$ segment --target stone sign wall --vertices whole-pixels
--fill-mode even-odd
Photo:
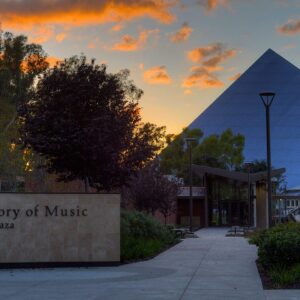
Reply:
[[[0,193],[0,264],[37,263],[115,263],[120,262],[120,195],[116,194],[40,194]]]

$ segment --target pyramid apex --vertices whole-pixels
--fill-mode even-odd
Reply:
[[[291,76],[291,75],[299,72],[298,68],[279,54],[273,50],[274,49],[269,48],[239,77],[239,81],[242,79],[248,81],[254,81],[253,80],[257,81],[258,74],[263,77],[259,80],[262,82],[265,81],[269,78],[270,85],[274,81],[277,74],[279,77],[284,76]],[[263,89],[273,90],[273,88],[264,85]]]
[[[275,60],[285,62],[291,65],[292,65],[291,63],[279,54],[273,50],[274,49],[269,48],[261,55],[257,61],[266,60],[270,60],[268,59]]]
[[[284,59],[283,57],[273,50],[273,49],[270,48],[266,50],[260,57],[260,58],[269,57],[275,57],[279,58]]]
[[[273,49],[269,48],[265,51],[265,53],[269,53],[268,52],[277,54]]]

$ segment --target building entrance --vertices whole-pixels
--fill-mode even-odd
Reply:
[[[246,225],[248,222],[248,205],[246,202],[242,201],[220,201],[220,210],[218,211],[219,215],[219,220],[218,225],[221,226],[239,226]]]
[[[207,180],[209,188],[208,193],[210,217],[210,226],[249,226],[249,210],[248,187],[247,183],[230,180],[221,177],[213,176],[207,176],[209,180]]]
[[[202,182],[205,192],[203,196],[203,206],[204,213],[203,218],[205,227],[210,226],[254,226],[260,228],[267,228],[267,220],[266,184],[267,172],[263,171],[254,173],[250,173],[226,170],[212,167],[193,165],[193,170],[198,177],[198,181]],[[286,169],[280,169],[272,170],[272,176],[282,175]]]

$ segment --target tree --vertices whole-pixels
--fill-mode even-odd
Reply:
[[[167,217],[171,215],[176,212],[177,206],[177,199],[179,186],[178,182],[174,179],[169,179],[165,177],[163,178],[166,179],[161,182],[162,186],[161,193],[160,201],[158,207],[158,211],[164,216],[165,226],[166,224]]]
[[[239,168],[242,164],[244,160],[243,154],[244,144],[244,137],[240,134],[234,135],[231,129],[227,129],[219,135],[214,134],[207,137],[194,149],[193,154],[194,159],[194,163],[199,164],[231,170],[235,170]]]
[[[174,175],[180,177],[185,177],[187,173],[188,159],[188,153],[186,145],[185,139],[191,137],[196,139],[196,142],[192,142],[192,147],[195,148],[199,143],[204,133],[199,129],[191,129],[185,128],[181,134],[177,135],[168,135],[166,139],[167,145],[165,149],[161,152],[160,157],[160,165],[161,171],[165,174],[169,174]]]
[[[277,179],[276,180],[272,180],[272,188],[274,192],[278,193],[282,193],[286,192],[286,185],[287,187],[286,177],[282,174],[272,177]],[[251,165],[249,171],[251,173],[263,172],[267,172],[267,161],[265,160],[255,160],[251,162]],[[241,165],[240,171],[247,172],[248,172],[248,166],[244,165],[242,167]]]
[[[191,143],[193,162],[195,164],[204,165],[231,170],[238,169],[242,164],[244,159],[243,155],[244,143],[244,137],[240,134],[233,134],[232,130],[230,129],[225,130],[221,135],[213,134],[203,139],[203,132],[199,129],[191,129],[185,128],[182,133],[177,136],[175,136],[173,140],[168,139],[169,143],[165,149],[162,152],[160,156],[161,160],[161,169],[166,174],[172,174],[184,178],[186,183],[188,179],[189,157],[189,152],[186,145],[185,140],[186,137],[191,137],[196,138],[196,141]]]
[[[28,153],[21,150],[16,143],[18,139],[18,127],[16,122],[17,114],[17,107],[25,101],[27,92],[34,82],[37,76],[49,66],[46,60],[47,56],[40,45],[34,44],[29,44],[26,37],[22,35],[14,36],[12,33],[0,31],[0,122],[0,175],[8,181],[14,191],[16,184],[16,176],[22,176],[28,167]]]
[[[24,146],[30,148],[44,159],[48,172],[58,174],[58,180],[66,182],[78,179],[86,181],[86,190],[91,186],[98,189],[110,190],[121,186],[127,182],[130,176],[154,158],[163,145],[165,128],[156,126],[150,123],[142,124],[138,102],[143,93],[128,79],[129,71],[125,70],[115,74],[108,73],[105,65],[98,66],[93,59],[89,64],[85,56],[69,58],[52,69],[44,71],[37,84],[31,91],[26,102],[20,109],[21,120],[21,139]]]
[[[127,206],[132,206],[138,210],[153,214],[157,211],[162,213],[166,221],[167,217],[176,211],[176,204],[179,185],[176,181],[164,176],[159,169],[158,161],[157,161],[147,166],[137,173],[136,176],[133,176],[128,186],[123,189],[123,199]]]
[[[34,82],[37,76],[48,68],[48,64],[46,60],[47,56],[46,54],[40,45],[27,43],[27,37],[23,35],[15,36],[11,33],[7,32],[0,32],[0,89],[1,93],[0,97],[4,104],[6,114],[1,116],[1,132],[4,133],[14,124],[17,114],[17,106],[25,102],[27,92]]]
[[[253,160],[255,161],[251,161],[250,167],[249,171],[251,172],[249,173],[255,173],[260,172],[267,171],[267,164],[266,160]],[[248,172],[249,165],[242,165],[239,171]]]

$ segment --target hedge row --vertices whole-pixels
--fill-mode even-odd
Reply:
[[[177,240],[175,234],[151,216],[145,214],[137,211],[123,211],[121,214],[121,261],[128,261],[152,257],[176,242]]]
[[[258,246],[258,253],[259,261],[264,267],[269,268],[278,266],[285,267],[289,267],[298,263],[300,263],[300,223],[288,223],[286,224],[281,224],[254,234],[250,239],[249,242]]]

